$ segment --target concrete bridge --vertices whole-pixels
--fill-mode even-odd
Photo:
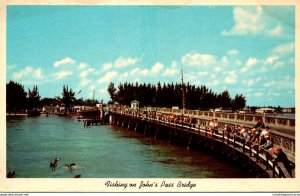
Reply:
[[[280,115],[276,116],[272,114],[248,114],[230,113],[214,112],[195,110],[188,110],[165,108],[151,108],[152,111],[156,111],[157,113],[170,114],[189,116],[192,121],[196,121],[196,126],[203,125],[208,126],[209,122],[213,119],[218,119],[219,123],[219,128],[224,128],[225,125],[229,125],[234,126],[242,125],[246,128],[250,129],[256,124],[258,120],[262,120],[266,126],[271,128],[271,139],[275,148],[281,147],[286,153],[289,159],[293,163],[295,163],[295,119],[282,118]],[[146,108],[140,110],[145,111],[148,109]]]
[[[111,124],[117,126],[144,134],[150,137],[166,140],[177,145],[182,145],[189,149],[205,151],[230,159],[248,171],[254,177],[292,177],[284,166],[281,162],[273,161],[277,157],[266,149],[259,150],[258,146],[248,142],[240,136],[234,134],[230,136],[223,129],[225,125],[242,125],[251,128],[258,118],[264,118],[266,125],[272,128],[271,137],[275,147],[281,147],[288,156],[293,166],[295,158],[295,138],[292,133],[294,127],[294,123],[290,119],[284,123],[277,119],[269,121],[267,121],[268,117],[259,116],[252,116],[252,122],[249,117],[242,117],[234,114],[234,118],[228,114],[218,114],[209,112],[186,110],[182,112],[178,110],[174,111],[172,109],[160,108],[146,108],[138,110],[122,107],[124,108],[115,108],[110,110],[109,120]],[[209,121],[218,117],[219,123],[218,129],[211,131],[208,125]],[[165,118],[169,115],[181,115],[180,120],[173,118]],[[280,133],[280,127],[284,128],[286,132]]]

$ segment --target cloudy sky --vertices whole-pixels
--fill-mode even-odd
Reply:
[[[76,97],[91,98],[95,89],[95,99],[108,101],[107,85],[112,81],[116,84],[127,81],[143,83],[148,82],[155,83],[159,81],[166,82],[180,82],[180,69],[183,69],[185,81],[198,85],[205,85],[218,93],[226,89],[230,92],[231,96],[242,93],[247,99],[247,105],[254,105],[295,106],[295,10],[293,6],[187,6],[183,7],[125,6],[7,6],[7,53],[6,82],[12,80],[24,84],[26,89],[38,85],[41,97],[52,97],[60,95],[64,84],[68,85],[76,92],[80,92]]]

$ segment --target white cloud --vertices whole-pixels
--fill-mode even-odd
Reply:
[[[218,66],[217,67],[216,66],[214,70],[216,71],[214,72],[219,72],[223,69],[222,68]]]
[[[90,91],[91,89],[93,92],[96,87],[96,85],[90,85],[89,87]]]
[[[122,67],[126,67],[137,63],[138,62],[138,58],[130,58],[132,57],[127,58],[119,57],[120,58],[116,59],[114,65],[118,68]]]
[[[214,65],[216,62],[216,60],[214,56],[209,54],[205,54],[190,52],[182,57],[181,60],[182,64],[184,64],[190,66],[201,66]]]
[[[62,65],[69,64],[74,64],[76,61],[73,59],[69,57],[67,57],[63,59],[55,62],[53,65],[54,67],[58,67]]]
[[[87,85],[92,82],[90,81],[92,80],[89,80],[85,78],[84,77],[81,81],[80,86],[82,87]]]
[[[134,69],[130,71],[130,75],[134,75],[138,73],[141,69],[139,68],[134,68]]]
[[[95,68],[91,67],[88,69],[88,72],[94,72],[95,70]]]
[[[82,71],[80,75],[80,77],[85,78],[88,74],[88,72],[86,71]]]
[[[211,74],[209,72],[205,71],[200,71],[202,72],[198,72],[197,75],[200,76],[207,76]],[[212,76],[215,74],[210,75]]]
[[[114,71],[109,71],[111,72],[107,72],[102,78],[98,80],[98,83],[103,83],[111,81],[111,79],[117,76],[118,76],[118,72]]]
[[[154,64],[151,69],[151,72],[155,74],[160,72],[164,67],[164,65],[162,63],[158,62]]]
[[[12,77],[15,81],[16,80],[20,79],[27,75],[33,71],[33,68],[31,67],[27,67],[29,66],[26,67],[18,72],[14,72]]]
[[[269,35],[276,37],[281,36],[283,32],[281,25],[277,25],[274,29],[269,30]]]
[[[222,35],[238,35],[255,34],[261,31],[262,31],[261,17],[262,15],[262,9],[259,5],[254,9],[250,7],[250,8],[235,7],[233,10],[233,17],[235,24],[229,31],[225,30],[222,33]]]
[[[105,93],[107,93],[107,88],[103,88],[98,91],[102,94]]]
[[[79,69],[83,69],[87,67],[88,65],[85,63],[80,63],[79,65]]]
[[[184,80],[187,81],[195,81],[198,77],[193,73],[186,73],[184,77]]]
[[[173,76],[177,74],[178,74],[179,71],[175,68],[166,68],[165,72],[161,75],[164,76]]]
[[[150,71],[149,70],[145,68],[145,69],[140,70],[139,74],[145,76],[149,76]]]
[[[120,74],[120,78],[123,79],[128,77],[129,76],[129,72],[123,72],[125,73]]]
[[[293,54],[295,51],[295,45],[292,41],[292,43],[283,44],[279,45],[271,51],[273,52],[273,53],[278,55],[283,56],[290,54]]]
[[[257,63],[259,61],[255,58],[251,58],[251,56],[247,61],[245,65],[247,67],[251,67]]]
[[[25,78],[32,79],[30,80],[34,79],[41,80],[45,78],[45,76],[44,76],[41,68],[35,68],[28,66],[26,66],[26,67],[18,72],[14,72],[12,75],[12,79],[15,80],[19,80]]]
[[[263,9],[261,6],[242,6],[244,7],[238,6],[240,7],[235,7],[233,10],[233,15],[234,25],[231,29],[222,31],[221,35],[227,36],[236,35],[240,36],[247,35],[251,35],[264,34],[268,36],[281,36],[283,31],[281,26],[280,24],[276,24],[269,19],[267,15],[264,14]]]
[[[252,66],[258,63],[258,60],[255,58],[251,57],[249,58],[248,58],[247,62],[245,64],[240,70],[243,74],[244,73],[248,71],[252,68]]]
[[[206,83],[208,86],[218,86],[220,83],[220,81],[216,79],[211,81]],[[225,87],[225,89],[226,89],[226,88]]]
[[[266,64],[273,64],[278,58],[278,56],[274,55],[267,57],[265,61]]]
[[[257,82],[261,81],[261,79],[263,78],[260,77],[256,78],[255,82],[256,81]]]
[[[235,84],[237,81],[238,76],[235,71],[229,71],[226,76],[225,79],[225,83],[230,84]]]
[[[171,65],[169,66],[171,67],[167,67],[162,75],[163,76],[165,76],[170,77],[175,75],[179,73],[179,70],[178,70],[176,61],[172,61]]]
[[[69,71],[61,71],[54,74],[54,79],[57,80],[67,77],[73,74],[73,72]]]
[[[243,84],[249,85],[247,86],[252,86],[254,84],[254,80],[250,79],[249,80],[245,80],[244,79]]]
[[[228,66],[229,65],[229,61],[227,56],[223,56],[220,61],[221,65],[224,66]]]
[[[113,64],[111,63],[106,63],[102,65],[102,70],[105,71],[106,71],[112,68]]]
[[[220,81],[218,80],[214,80],[212,83],[213,86],[216,86],[220,84]]]
[[[276,96],[277,97],[281,95],[281,93],[275,92],[269,92],[268,91],[267,96],[272,96],[270,97]]]
[[[235,64],[238,66],[239,66],[243,63],[239,60],[235,60]]]
[[[138,67],[137,67],[133,69],[129,72],[124,72],[124,73],[120,75],[120,77],[125,78],[129,77],[130,76],[150,76],[148,75],[152,72],[150,70],[146,68],[142,69]]]
[[[40,68],[36,69],[33,73],[33,77],[36,79],[43,79],[44,77],[43,72],[42,74],[42,70],[43,69]]]
[[[235,55],[239,54],[239,51],[234,49],[227,51],[227,54],[230,55]]]
[[[265,82],[263,86],[269,88],[274,88],[281,89],[285,91],[289,90],[290,89],[294,89],[295,87],[295,83],[294,78],[288,75],[285,75],[282,79],[270,80],[272,81]]]

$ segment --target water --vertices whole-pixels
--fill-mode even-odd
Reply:
[[[279,118],[294,119],[295,119],[295,114],[294,113],[288,114],[290,113],[283,113],[285,114],[280,114],[274,115],[274,117]]]
[[[82,178],[220,178],[224,177],[229,178],[237,178],[248,177],[246,173],[227,162],[210,155],[198,152],[190,151],[185,148],[172,145],[164,141],[148,138],[141,134],[109,126],[93,126],[85,129],[82,122],[78,122],[75,118],[68,118],[53,116],[46,117],[41,115],[40,117],[14,117],[7,121],[7,172],[15,170],[19,178],[66,178],[73,177],[77,174],[81,174]],[[50,171],[49,163],[57,157],[61,159],[55,172]],[[70,171],[63,165],[75,162],[77,165]]]

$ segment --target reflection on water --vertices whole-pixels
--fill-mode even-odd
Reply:
[[[73,177],[77,174],[81,174],[82,178],[221,178],[219,177],[233,178],[248,177],[247,174],[224,160],[205,154],[198,152],[190,151],[185,148],[172,145],[164,141],[148,138],[141,134],[109,126],[93,126],[88,128],[84,128],[82,123],[77,121],[76,118],[66,118],[54,116],[39,116],[41,117],[29,118],[25,117],[8,119],[7,124],[7,172],[16,170],[18,177],[33,178],[64,178]],[[51,172],[50,164],[57,156],[60,160],[55,172]],[[69,170],[64,164],[76,163],[73,169]]]

